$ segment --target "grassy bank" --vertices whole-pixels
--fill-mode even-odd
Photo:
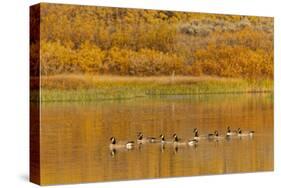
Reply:
[[[59,75],[55,76],[41,77],[41,86],[42,84],[41,97],[42,101],[90,101],[97,100],[120,99],[126,99],[140,97],[166,95],[180,95],[203,94],[234,93],[252,93],[273,92],[273,80],[263,80],[255,81],[240,79],[227,78],[209,77],[195,77],[177,76],[173,77],[169,76],[149,77],[139,77],[117,76],[100,76],[78,75]]]

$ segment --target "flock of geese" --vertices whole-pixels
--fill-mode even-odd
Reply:
[[[159,138],[153,137],[145,137],[140,131],[137,135],[137,139],[136,143],[133,141],[119,141],[118,143],[115,137],[111,137],[110,140],[110,144],[109,146],[111,150],[120,149],[127,149],[129,150],[134,148],[136,144],[157,143],[159,143],[163,145],[166,144],[172,144],[177,147],[178,146],[182,145],[195,146],[200,142],[198,141],[205,139],[217,141],[219,140],[228,139],[232,137],[251,137],[254,135],[254,131],[242,131],[239,127],[237,130],[233,130],[232,131],[230,127],[227,127],[227,130],[225,135],[219,135],[218,131],[216,130],[212,133],[205,135],[200,135],[198,130],[196,127],[193,131],[194,135],[194,137],[190,139],[180,139],[176,133],[173,134],[171,139],[166,139],[164,135],[162,133]]]

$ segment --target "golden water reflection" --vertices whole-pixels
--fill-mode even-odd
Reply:
[[[155,178],[177,176],[189,176],[200,175],[273,170],[273,100],[271,95],[248,94],[242,95],[178,96],[159,98],[141,98],[132,100],[92,102],[88,103],[43,103],[41,111],[41,168],[42,184],[53,184],[87,182],[132,179]],[[158,144],[147,144],[130,151],[118,150],[113,154],[108,148],[110,136],[114,136],[119,140],[135,140],[137,132],[141,131],[145,135],[158,136],[162,133],[169,137],[175,132],[182,138],[191,138],[193,128],[197,127],[202,134],[212,132],[216,129],[224,134],[228,125],[235,129],[239,128],[256,131],[256,135],[251,139],[235,139],[219,141],[200,141],[197,147],[180,147],[176,150],[168,145],[163,148]]]

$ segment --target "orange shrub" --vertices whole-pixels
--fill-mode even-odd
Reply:
[[[228,77],[259,78],[273,78],[273,19],[266,17],[257,17],[201,14],[177,12],[150,10],[120,9],[96,7],[83,7],[77,8],[70,5],[60,6],[43,4],[40,23],[41,67],[41,74],[46,75],[77,73],[128,75],[144,76],[151,75],[207,75]],[[35,66],[36,56],[31,56],[31,64]],[[31,46],[31,51],[37,50],[34,42]]]
[[[40,43],[41,47],[41,53],[40,51],[41,59],[41,74],[45,75],[58,74],[72,72],[76,72],[77,70],[77,63],[75,60],[75,55],[76,57],[75,51],[62,45],[58,42],[49,42],[43,41]]]
[[[268,77],[273,78],[273,59],[265,51],[261,50],[256,51],[246,48],[240,46],[234,47],[225,46],[223,48],[210,45],[206,49],[198,50],[195,54],[196,60],[193,66],[197,68],[199,64],[202,74],[209,75],[214,75],[226,77],[236,77],[257,78],[262,77],[260,78]]]
[[[89,43],[84,43],[77,51],[75,55],[76,55],[75,58],[76,63],[80,68],[82,72],[87,73],[99,73],[101,70],[103,66],[103,62],[104,60],[105,54],[101,49],[94,45]]]

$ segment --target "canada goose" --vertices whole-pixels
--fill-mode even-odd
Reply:
[[[193,131],[194,135],[193,139],[198,140],[203,139],[205,139],[209,136],[199,135],[199,132],[197,128],[196,127]]]
[[[162,134],[160,134],[160,143],[163,144],[172,144],[173,142],[173,140],[166,140],[165,136]]]
[[[214,138],[217,139],[224,139],[225,137],[224,136],[220,136],[217,130],[215,130],[214,134]]]
[[[255,132],[254,131],[242,132],[242,131],[239,127],[237,131],[238,132],[238,136],[242,137],[243,136],[253,136]]]
[[[174,142],[170,140],[166,140],[164,135],[162,133],[160,136],[160,143],[163,144],[170,144]]]
[[[220,140],[226,138],[224,136],[220,136],[218,131],[216,129],[213,134],[209,134],[208,137],[208,139],[213,140]]]
[[[160,136],[160,143],[162,144],[166,143],[165,138],[165,137],[162,133]]]
[[[210,139],[220,140],[224,138],[222,135],[221,137],[216,129],[214,132],[214,134],[209,134],[208,137]]]
[[[143,133],[139,132],[137,136],[137,142],[140,143],[155,143],[156,142],[156,138],[152,137],[144,137]]]
[[[198,131],[197,127],[196,129],[195,127],[193,130],[193,133],[195,133],[195,135],[199,136]]]
[[[211,139],[215,138],[215,133],[209,133],[208,135],[208,139]]]
[[[196,146],[198,144],[198,140],[194,139],[189,139],[191,140],[187,140],[189,141],[187,142],[189,146]]]
[[[175,147],[183,145],[186,145],[186,142],[181,142],[176,133],[174,133],[173,136],[173,143]]]
[[[133,149],[134,145],[134,142],[133,141],[123,142],[117,143],[116,139],[114,138],[116,137],[111,137],[110,140],[111,142],[109,147],[112,149],[124,148],[130,150],[128,149]]]
[[[174,142],[179,142],[180,139],[178,137],[176,133],[173,134]]]
[[[231,131],[230,127],[228,125],[227,130],[226,136],[236,136],[237,135],[237,131]]]
[[[194,140],[198,140],[200,137],[199,136],[198,129],[196,127],[193,131],[194,135]]]

